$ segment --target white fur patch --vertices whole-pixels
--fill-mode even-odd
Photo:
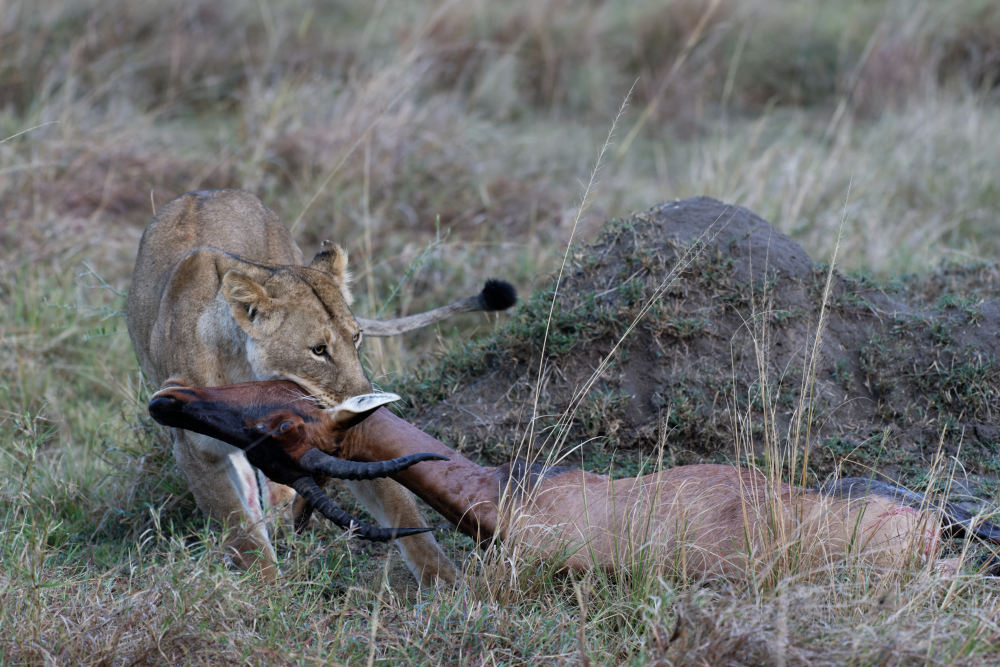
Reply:
[[[268,374],[273,374],[268,367],[264,358],[260,347],[255,340],[246,335],[244,346],[245,356],[250,365],[252,371],[257,378],[266,379]]]

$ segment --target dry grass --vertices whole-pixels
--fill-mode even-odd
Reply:
[[[119,316],[138,239],[154,208],[187,189],[237,186],[252,189],[292,224],[307,253],[329,236],[350,248],[358,277],[361,315],[409,312],[476,289],[489,276],[507,277],[527,292],[558,266],[582,190],[620,101],[635,81],[634,94],[578,226],[587,237],[607,218],[667,199],[705,193],[752,208],[823,257],[844,220],[840,266],[885,275],[942,261],[997,256],[997,155],[1000,16],[993,3],[857,2],[791,6],[776,0],[647,3],[427,2],[313,6],[305,2],[237,4],[6,0],[0,11],[0,480],[0,663],[252,662],[256,663],[394,661],[465,663],[609,662],[830,664],[990,661],[1000,631],[995,584],[975,574],[946,580],[915,571],[883,585],[859,571],[836,573],[821,585],[789,573],[772,585],[732,588],[644,576],[619,581],[595,574],[573,582],[518,559],[500,565],[470,557],[469,585],[460,591],[411,591],[381,550],[357,549],[325,531],[284,541],[286,581],[269,587],[224,567],[218,533],[205,527],[169,458],[165,441],[143,416],[145,393]],[[369,349],[370,363],[381,384],[491,322],[486,318]],[[469,543],[441,535],[459,560],[470,555]]]

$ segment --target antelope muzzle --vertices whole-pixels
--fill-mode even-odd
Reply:
[[[355,462],[334,457],[317,448],[317,438],[335,439],[339,432],[361,421],[384,403],[399,398],[392,395],[377,394],[354,397],[343,404],[353,406],[349,417],[338,419],[329,413],[343,414],[344,410],[320,408],[297,384],[285,381],[254,382],[215,387],[193,387],[170,379],[150,400],[148,408],[153,419],[166,426],[188,430],[220,440],[243,450],[248,460],[271,480],[292,487],[319,512],[340,527],[355,530],[360,537],[375,541],[386,541],[427,531],[431,528],[375,527],[357,520],[338,507],[322,490],[313,476],[360,480],[389,476],[420,462],[447,459],[437,454],[422,453],[379,462]]]

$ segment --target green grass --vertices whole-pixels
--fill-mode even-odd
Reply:
[[[351,545],[326,528],[279,542],[285,576],[279,584],[264,584],[225,566],[219,531],[206,526],[173,463],[166,438],[143,414],[146,395],[120,314],[139,237],[154,208],[188,189],[239,186],[255,191],[290,224],[307,254],[332,237],[351,251],[361,315],[409,313],[479,289],[486,276],[510,278],[524,294],[523,312],[547,310],[548,295],[529,296],[558,266],[585,182],[617,109],[635,81],[634,92],[580,222],[579,238],[591,239],[603,222],[664,200],[706,194],[751,208],[799,241],[815,257],[827,257],[844,219],[839,267],[883,278],[946,262],[992,261],[1000,252],[995,216],[1000,207],[997,88],[1000,15],[993,3],[824,2],[815,8],[772,0],[748,2],[490,3],[225,4],[74,1],[6,4],[0,24],[0,607],[0,663],[336,663],[377,662],[534,664],[545,662],[860,664],[947,663],[995,659],[1000,620],[994,582],[973,574],[945,580],[914,571],[884,583],[864,572],[834,573],[823,585],[793,576],[777,585],[707,586],[653,577],[561,576],[438,531],[443,544],[470,571],[463,589],[418,591],[392,550]],[[384,388],[509,316],[473,318],[403,340],[367,343],[367,362]],[[982,411],[996,389],[996,359],[958,357],[928,380],[935,395]],[[594,302],[583,312],[556,312],[547,344],[554,360],[568,355],[608,305]],[[589,396],[576,417],[586,432],[598,432],[601,412],[623,400],[611,391]],[[680,316],[662,320],[679,339],[700,335],[712,323]],[[946,290],[940,304],[958,317],[975,317],[975,304]],[[616,285],[616,315],[637,307],[636,284]],[[672,428],[699,428],[690,405],[671,406]],[[450,391],[437,375],[421,400],[436,400]],[[470,343],[454,374],[485,349]],[[601,450],[592,465],[619,464],[614,452]],[[466,451],[488,452],[496,443],[462,443]],[[521,340],[529,348],[542,332],[530,329]]]

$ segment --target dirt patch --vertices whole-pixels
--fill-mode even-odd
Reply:
[[[950,267],[922,276],[903,277],[885,285],[834,271],[819,344],[816,339],[828,269],[815,263],[797,244],[750,211],[705,197],[666,203],[624,220],[608,222],[594,243],[572,249],[571,261],[549,320],[554,283],[526,299],[514,317],[486,340],[464,345],[397,388],[410,398],[409,418],[446,441],[484,461],[498,464],[530,439],[535,450],[566,452],[571,463],[626,474],[656,455],[661,440],[665,442],[665,464],[764,458],[768,438],[786,452],[810,442],[810,472],[818,482],[841,468],[842,474],[863,475],[874,469],[910,484],[921,483],[938,450],[960,462],[969,477],[960,484],[981,494],[997,493],[1000,398],[1000,274],[996,266]],[[736,441],[751,442],[751,451],[737,454]],[[536,395],[538,417],[531,426]]]

